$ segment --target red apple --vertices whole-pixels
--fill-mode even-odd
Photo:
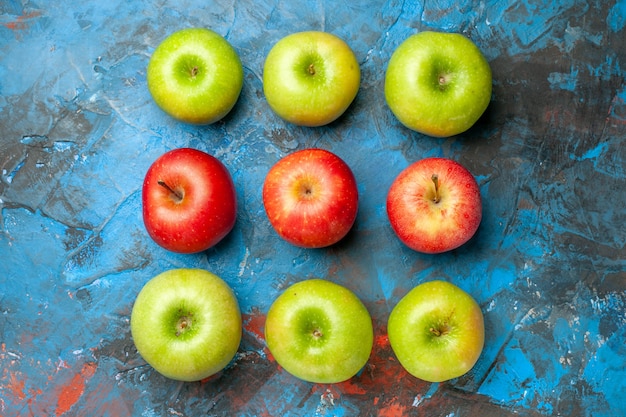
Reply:
[[[144,180],[142,192],[143,218],[146,229],[154,241],[166,249],[180,253],[194,253],[203,251],[215,245],[232,230],[236,219],[236,195],[234,185],[229,171],[218,159],[202,151],[189,148],[180,148],[165,153],[154,162],[148,170]]]
[[[402,242],[414,250],[425,253],[439,253],[455,249],[468,241],[476,233],[482,217],[482,207],[479,187],[473,175],[462,165],[450,159],[442,158],[426,158],[412,164],[399,174],[390,187],[387,198],[387,211],[391,226]]]
[[[356,218],[358,207],[358,194],[356,180],[349,166],[338,156],[326,150],[313,148],[294,152],[281,159],[271,168],[266,177],[263,188],[263,203],[271,225],[282,238],[297,246],[308,248],[317,248],[329,246],[337,242],[345,236],[351,228]]]

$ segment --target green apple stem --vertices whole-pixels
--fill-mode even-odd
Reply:
[[[439,185],[438,176],[435,174],[434,173],[431,177],[431,181],[432,180],[434,184],[435,190],[434,198],[433,199],[434,203],[439,203],[440,199],[439,189]]]
[[[198,67],[196,66],[194,66],[191,70],[191,77],[194,78],[195,78],[199,71]]]
[[[163,187],[171,193],[173,200],[177,201],[178,202],[182,201],[183,197],[181,193],[176,191],[169,186],[166,182],[162,180],[157,180],[158,184]]]
[[[308,67],[308,73],[311,75],[315,75],[316,73],[315,66],[312,62]]]

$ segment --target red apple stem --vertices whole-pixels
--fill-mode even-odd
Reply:
[[[432,182],[433,181],[435,189],[435,194],[433,200],[435,203],[439,203],[440,199],[439,189],[439,185],[438,176],[435,174],[434,173],[431,177]]]
[[[157,180],[158,184],[168,190],[174,196],[177,201],[181,201],[183,199],[183,195],[179,192],[176,191],[169,186],[166,182],[162,180]]]

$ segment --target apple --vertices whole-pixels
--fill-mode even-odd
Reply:
[[[265,336],[267,347],[278,364],[294,376],[305,381],[317,383],[336,383],[350,379],[361,370],[369,358],[373,344],[373,327],[371,317],[367,309],[355,294],[344,286],[325,280],[315,278],[293,284],[277,297],[268,310],[265,326]]]
[[[469,371],[478,360],[484,345],[484,319],[480,307],[470,295],[455,285],[444,281],[436,280],[417,285],[403,297],[393,309],[389,317],[387,329],[390,344],[394,353],[401,364],[411,375],[428,382],[440,382],[461,376]]]
[[[279,160],[268,172],[263,185],[262,196],[265,210],[271,224],[281,238],[294,245],[306,248],[319,248],[329,246],[339,241],[349,232],[355,221],[358,209],[358,192],[355,178],[350,168],[340,157],[329,151],[317,148],[308,148],[291,153]]]
[[[137,350],[144,360],[157,371],[168,378],[184,381],[195,381],[204,379],[220,371],[229,364],[237,352],[242,334],[242,320],[237,300],[230,286],[216,275],[205,270],[180,268],[166,271],[156,276],[146,283],[137,296],[132,309],[130,322],[131,332]]]
[[[445,158],[426,158],[413,163],[406,168],[394,179],[387,196],[386,209],[391,226],[401,241],[413,250],[431,254],[444,252],[457,248],[468,241],[478,229],[482,216],[482,207],[480,191],[476,180],[468,170],[456,161]]]
[[[206,250],[219,242],[231,231],[235,223],[237,205],[235,188],[229,171],[218,159],[202,151],[190,148],[179,148],[161,155],[150,167],[145,176],[142,189],[142,199],[143,219],[147,232],[156,243],[168,250],[180,253],[194,253]]]
[[[271,109],[283,119],[293,124],[312,127],[325,125],[335,120],[344,113],[356,96],[360,85],[360,67],[352,50],[341,38],[329,33],[318,31],[306,31],[291,34],[281,39],[272,47],[265,60],[263,74],[263,88],[266,99]]]
[[[418,132],[435,137],[447,137],[459,134],[473,126],[487,108],[491,99],[492,87],[492,73],[488,62],[477,46],[469,39],[461,34],[425,31],[413,35],[406,39],[393,53],[387,68],[384,87],[386,102],[399,121],[407,127]]]
[[[203,28],[188,28],[173,33],[160,43],[152,54],[147,67],[147,82],[149,91],[157,105],[168,114],[178,120],[192,124],[211,124],[223,118],[233,108],[239,97],[243,84],[243,68],[238,54],[228,41],[214,31]]]

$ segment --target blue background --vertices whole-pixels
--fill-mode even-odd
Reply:
[[[0,416],[32,415],[147,416],[175,415],[324,416],[378,415],[487,416],[528,415],[609,416],[626,415],[625,175],[626,91],[624,82],[626,59],[626,1],[577,0],[545,1],[482,0],[409,2],[373,0],[352,2],[255,0],[223,1],[1,1],[0,17]],[[234,288],[244,314],[244,337],[237,357],[225,371],[205,382],[183,383],[167,380],[148,367],[135,350],[128,326],[134,296],[152,276],[174,267],[203,267],[220,275]],[[394,49],[409,35],[427,29],[464,33],[479,46],[493,67],[493,99],[484,117],[467,133],[448,139],[428,138],[401,127],[383,100],[384,71]],[[263,318],[274,298],[290,283],[320,276],[356,291],[372,314],[377,339],[369,363],[357,377],[342,384],[322,385],[300,382],[279,368],[263,345]],[[150,240],[141,221],[141,184],[147,168],[160,154],[183,145],[204,150],[221,159],[233,174],[239,200],[237,225],[221,244],[198,255],[177,255],[163,250]],[[474,370],[457,380],[431,385],[403,372],[389,346],[384,325],[391,309],[415,284],[432,279],[447,279],[471,293],[481,306],[486,320],[486,346]],[[341,243],[323,250],[301,250],[278,239],[265,216],[260,193],[265,174],[278,159],[295,150],[315,146],[334,151],[351,166],[359,184],[360,210],[353,230]],[[341,37],[352,47],[363,70],[359,96],[341,119],[324,128],[304,128],[286,124],[271,112],[262,94],[262,62],[273,44],[289,33],[308,29],[329,31]],[[237,105],[223,121],[204,127],[184,125],[166,116],[153,104],[146,87],[146,65],[155,47],[171,32],[191,26],[209,27],[226,37],[239,53],[245,68],[244,88]],[[463,163],[477,177],[484,200],[483,220],[476,236],[460,249],[437,256],[419,254],[403,246],[391,231],[385,212],[386,191],[397,174],[411,162],[427,156],[445,156]]]

